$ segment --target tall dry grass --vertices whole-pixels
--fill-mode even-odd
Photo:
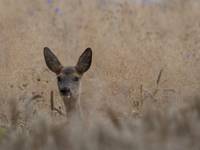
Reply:
[[[199,52],[200,24],[199,14],[200,2],[193,0],[169,0],[152,3],[146,3],[146,1],[130,0],[122,1],[106,0],[80,0],[52,1],[40,0],[30,1],[0,0],[0,7],[0,39],[1,43],[0,49],[0,133],[1,149],[67,149],[122,149],[198,149],[199,127],[199,99],[192,100],[191,96],[199,95],[200,84],[199,69],[200,56]],[[65,124],[65,118],[54,112],[50,112],[50,92],[55,91],[55,106],[64,108],[57,91],[56,80],[45,65],[42,51],[45,46],[52,48],[63,64],[70,65],[75,64],[79,55],[87,47],[92,47],[94,54],[91,70],[84,76],[82,85],[81,102],[86,122],[82,122],[75,120],[70,124]],[[37,120],[43,115],[45,119]]]
[[[74,65],[82,51],[87,47],[92,47],[94,54],[94,59],[91,70],[87,73],[83,79],[82,105],[86,111],[86,115],[91,115],[95,112],[100,112],[107,105],[117,109],[120,114],[128,114],[133,111],[138,111],[141,97],[151,97],[154,91],[158,88],[156,82],[160,70],[163,70],[162,78],[159,87],[159,91],[156,95],[156,105],[170,102],[172,98],[177,104],[182,103],[183,97],[198,94],[199,88],[199,31],[199,2],[194,0],[172,0],[153,3],[139,3],[139,1],[116,1],[110,0],[106,1],[98,0],[50,1],[52,0],[20,1],[9,0],[7,1],[0,1],[0,7],[1,31],[0,62],[1,74],[0,78],[1,108],[1,113],[2,119],[7,114],[8,106],[8,99],[17,99],[18,105],[24,105],[24,100],[36,95],[41,97],[35,100],[37,111],[47,112],[49,108],[49,99],[50,91],[54,90],[58,105],[62,104],[57,91],[56,82],[53,74],[48,71],[45,65],[42,51],[44,46],[51,47],[65,65]],[[141,96],[141,86],[143,90],[143,96]]]
[[[168,107],[167,109],[160,111],[157,109],[149,109],[139,118],[132,117],[124,118],[120,118],[112,113],[112,110],[109,110],[106,117],[100,120],[99,118],[94,119],[93,124],[89,126],[75,116],[69,123],[58,123],[56,124],[54,120],[51,121],[44,118],[33,121],[29,129],[25,129],[21,130],[13,121],[11,123],[14,128],[8,128],[4,134],[1,134],[0,147],[1,149],[16,150],[23,150],[27,149],[34,150],[46,149],[51,150],[67,150],[65,149],[76,150],[82,149],[89,150],[122,150],[130,150],[134,149],[139,150],[155,150],[159,149],[168,150],[189,150],[187,149],[195,150],[199,150],[199,140],[200,134],[199,130],[200,124],[200,102],[199,98],[191,98],[189,103],[181,107],[172,110],[173,107]],[[16,115],[16,107],[12,106],[13,111],[11,111],[16,121],[19,119]]]

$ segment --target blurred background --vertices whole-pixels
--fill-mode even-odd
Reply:
[[[158,108],[162,108],[169,104],[175,106],[183,103],[184,98],[199,94],[200,86],[200,16],[200,1],[192,0],[33,0],[0,0],[0,92],[0,114],[1,124],[6,124],[7,118],[9,101],[13,100],[24,109],[28,100],[31,98],[33,114],[49,114],[50,110],[50,92],[54,91],[56,106],[63,108],[63,104],[57,89],[56,78],[54,74],[48,70],[43,57],[43,48],[47,46],[55,53],[63,64],[67,66],[76,64],[79,56],[87,47],[93,48],[93,61],[91,69],[86,73],[82,79],[81,106],[82,104],[84,114],[88,116],[96,114],[100,115],[104,114],[104,109],[111,106],[118,115],[126,115],[143,111],[147,107],[155,106]]]

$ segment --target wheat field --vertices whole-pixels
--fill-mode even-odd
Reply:
[[[199,120],[200,60],[200,10],[200,2],[195,0],[84,0],[19,0],[0,0],[0,96],[0,148],[5,149],[90,149],[161,149],[198,149],[199,127]],[[81,105],[84,113],[84,123],[75,119],[68,125],[62,125],[66,118],[50,110],[50,94],[53,90],[56,106],[64,110],[63,104],[57,88],[55,75],[47,69],[43,55],[43,48],[47,46],[52,49],[59,58],[61,62],[67,66],[76,64],[79,56],[87,47],[91,47],[93,51],[93,60],[91,68],[84,76],[82,80]]]

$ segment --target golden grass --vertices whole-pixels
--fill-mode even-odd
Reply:
[[[199,95],[200,79],[200,50],[200,11],[200,2],[193,0],[172,0],[147,4],[129,0],[124,1],[100,0],[78,0],[54,1],[38,0],[30,1],[0,0],[0,25],[1,29],[0,39],[1,43],[0,48],[0,116],[1,124],[8,134],[2,144],[2,149],[28,149],[32,147],[36,149],[62,149],[70,143],[75,147],[71,149],[106,149],[105,147],[112,149],[132,149],[159,149],[168,146],[172,149],[182,149],[198,145],[196,141],[199,136],[198,130],[199,120],[198,115],[199,107],[197,99],[193,109],[188,103],[188,111],[182,111],[177,108],[192,100],[191,96]],[[50,73],[45,64],[42,52],[45,46],[51,47],[65,65],[75,64],[80,54],[87,47],[91,47],[94,52],[93,63],[90,71],[83,77],[81,103],[86,121],[92,124],[90,118],[98,118],[109,115],[115,127],[110,124],[106,130],[101,123],[97,123],[97,129],[89,128],[88,134],[84,132],[85,127],[76,127],[77,133],[71,127],[62,129],[49,122],[52,118],[57,125],[65,118],[55,112],[51,113],[50,104],[50,92],[54,91],[55,107],[63,109],[63,105],[57,90],[56,80],[54,74]],[[41,124],[37,120],[42,114],[49,119]],[[14,100],[17,105],[10,110],[10,100]],[[29,133],[33,129],[42,126],[37,132]],[[19,128],[26,133],[19,131],[13,131],[15,127]],[[67,134],[68,130],[73,131],[72,137]],[[79,145],[75,146],[74,142],[78,140]],[[33,126],[33,121],[40,125]],[[111,111],[106,110],[111,107]],[[23,135],[18,138],[18,134]],[[35,140],[41,138],[41,141]]]

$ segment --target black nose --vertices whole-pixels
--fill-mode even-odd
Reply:
[[[68,95],[66,94],[70,93],[70,89],[68,88],[64,88],[59,91],[64,95]]]

